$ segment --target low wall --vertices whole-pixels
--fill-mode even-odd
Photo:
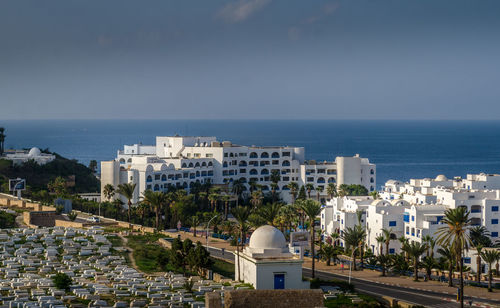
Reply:
[[[319,289],[310,290],[306,289],[302,290],[238,290],[226,291],[224,294],[224,308],[247,307],[278,308],[299,307],[306,308],[323,307],[324,305],[323,291]]]
[[[9,198],[1,197],[0,198],[0,206],[10,206],[10,200]]]
[[[63,227],[68,228],[83,228],[89,226],[90,224],[79,222],[71,221],[60,219],[56,219],[55,222],[55,226]]]
[[[23,215],[23,219],[24,223],[30,226],[55,227],[55,221],[58,216],[55,211],[32,211],[30,212],[24,212]]]

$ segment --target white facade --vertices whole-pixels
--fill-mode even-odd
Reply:
[[[235,268],[236,280],[242,280],[247,283],[251,283],[255,289],[309,289],[309,281],[302,281],[302,266],[303,260],[289,252],[289,249],[283,234],[277,228],[268,225],[260,227],[254,231],[250,239],[249,246],[244,249],[240,254],[239,264],[235,253]]]
[[[133,203],[137,202],[140,193],[148,189],[158,191],[167,189],[170,184],[188,189],[194,183],[205,183],[209,181],[214,184],[230,183],[240,179],[246,183],[253,181],[261,185],[264,192],[269,191],[271,182],[270,176],[274,169],[279,172],[281,179],[278,183],[278,191],[286,202],[291,200],[287,185],[291,182],[296,182],[300,185],[311,183],[315,187],[322,186],[324,191],[321,197],[326,197],[326,184],[331,183],[362,184],[369,190],[375,190],[376,184],[376,167],[365,158],[360,158],[359,155],[352,157],[337,157],[335,162],[317,163],[313,161],[305,161],[305,152],[303,147],[264,147],[235,145],[228,141],[218,142],[215,137],[157,137],[155,146],[136,145],[125,146],[123,150],[117,152],[116,160],[101,162],[101,190],[107,184],[117,185],[128,182],[136,183],[138,187]],[[317,192],[313,190],[312,197]]]

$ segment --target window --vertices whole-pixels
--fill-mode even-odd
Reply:
[[[491,211],[494,212],[498,212],[499,210],[499,206],[492,206]]]
[[[498,232],[491,232],[491,237],[498,237]]]
[[[389,226],[391,227],[395,227],[397,224],[397,222],[395,221],[389,221]]]
[[[405,213],[403,217],[403,221],[405,222],[409,222],[409,217],[410,215],[406,213]]]
[[[208,158],[212,158],[213,156],[213,154],[212,153],[209,153],[205,154],[205,157]]]
[[[498,219],[492,219],[491,222],[491,224],[498,224]]]
[[[463,257],[463,262],[466,264],[470,264],[471,262],[471,258],[469,257],[465,257],[464,259]]]
[[[390,248],[389,250],[389,254],[394,254],[395,253],[395,249],[394,248]]]
[[[412,215],[411,217],[411,221],[415,221],[415,216]]]
[[[290,152],[284,152],[283,151],[282,156],[286,156],[289,157],[290,156]]]

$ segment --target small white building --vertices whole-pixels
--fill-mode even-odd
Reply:
[[[235,266],[236,280],[242,280],[247,283],[251,283],[256,289],[309,289],[309,282],[302,280],[302,266],[303,260],[299,257],[295,256],[290,252],[284,236],[277,228],[269,225],[265,225],[260,227],[254,231],[250,239],[249,246],[244,249],[240,254],[240,264],[238,264],[238,258],[235,254]]]
[[[43,153],[38,148],[34,147],[28,151],[20,150],[6,150],[4,154],[3,159],[11,160],[14,165],[19,165],[31,160],[35,161],[37,164],[42,165],[49,163],[55,159],[55,155]]]

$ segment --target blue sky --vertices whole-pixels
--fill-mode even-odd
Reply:
[[[302,119],[500,119],[500,0],[427,0],[411,1],[393,0],[297,1],[293,0],[183,1],[154,0],[142,1],[120,0],[52,0],[48,1],[2,0],[0,4],[0,119],[105,118],[129,118]]]

